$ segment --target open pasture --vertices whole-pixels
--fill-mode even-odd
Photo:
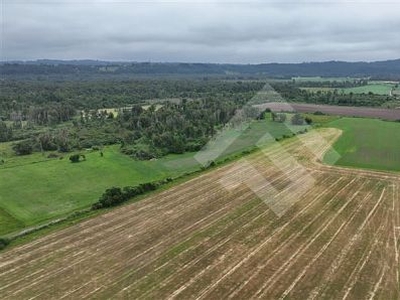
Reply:
[[[326,82],[331,81],[331,82],[335,81],[337,82],[350,81],[355,79],[356,78],[344,77],[330,77],[312,76],[299,76],[295,77],[292,77],[292,81],[293,80],[296,82]]]
[[[136,161],[120,153],[117,146],[103,148],[103,158],[98,151],[90,152],[83,150],[86,160],[78,163],[71,163],[68,158],[71,154],[66,155],[63,159],[56,158],[50,159],[38,153],[32,155],[19,157],[13,156],[5,158],[6,163],[0,166],[0,224],[7,224],[0,227],[0,235],[11,233],[27,227],[65,216],[73,211],[89,207],[97,200],[106,189],[115,186],[130,186],[180,175],[186,172],[199,169],[199,164],[192,158],[193,154],[189,153],[182,155],[173,155],[154,161]]]
[[[333,144],[333,149],[340,154],[341,158],[333,163],[338,165],[361,168],[386,170],[389,171],[400,171],[400,122],[388,122],[375,119],[353,118],[342,118],[326,124],[325,126],[337,128],[343,131],[342,136]],[[330,164],[332,156],[329,150],[327,154],[324,158],[324,161]]]
[[[365,94],[371,93],[383,95],[391,95],[391,91],[395,88],[395,84],[387,83],[373,83],[375,84],[370,84],[362,86],[350,88],[343,89],[339,90],[342,91],[347,94],[351,93],[358,94],[364,93]]]
[[[118,208],[108,213],[46,236],[28,244],[11,249],[0,254],[0,292],[3,299],[77,299],[81,298],[104,299],[246,299],[255,298],[278,299],[399,299],[400,174],[339,168],[318,164],[324,153],[340,134],[338,129],[322,129],[276,144],[232,164],[224,166],[136,203]]]

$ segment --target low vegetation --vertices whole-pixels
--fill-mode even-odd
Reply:
[[[361,168],[394,171],[400,171],[400,156],[399,152],[400,146],[400,139],[398,134],[400,133],[400,123],[396,122],[390,122],[373,119],[357,118],[342,118],[331,122],[324,125],[327,127],[332,127],[340,129],[343,133],[341,137],[334,143],[333,148],[340,156],[339,160],[332,161],[334,157],[331,152],[328,152],[323,161],[331,164]]]
[[[136,186],[127,186],[123,188],[115,187],[109,188],[105,191],[97,202],[92,205],[92,209],[94,210],[98,209],[111,207],[116,206],[139,195],[141,195],[151,191],[155,190],[162,185],[172,182],[174,180],[169,177],[163,180],[154,182],[143,183]]]

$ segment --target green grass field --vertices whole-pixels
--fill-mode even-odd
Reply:
[[[236,128],[227,128],[220,132],[208,143],[204,149],[195,155],[195,158],[199,161],[204,164],[208,162],[222,160],[227,157],[240,153],[246,150],[251,150],[259,147],[263,147],[271,143],[275,142],[275,139],[279,139],[285,136],[290,137],[293,135],[310,127],[306,125],[294,126],[290,124],[290,118],[292,114],[287,113],[287,119],[288,121],[284,123],[272,122],[270,113],[268,114],[266,120],[255,121]]]
[[[314,93],[319,91],[322,92],[330,92],[328,91],[332,92],[336,89],[335,88],[325,87],[300,87],[301,90],[305,90],[310,92],[314,92]]]
[[[96,201],[106,188],[113,186],[125,186],[162,179],[171,176],[177,176],[185,172],[193,171],[199,168],[198,164],[193,158],[191,153],[180,155],[171,155],[155,161],[136,161],[119,153],[118,146],[105,148],[103,157],[97,152],[85,153],[86,160],[78,163],[71,163],[67,157],[63,159],[48,159],[39,154],[22,157],[11,157],[0,169],[0,224],[7,224],[0,227],[0,234],[10,232],[15,228],[30,226],[52,219],[63,216],[73,211],[87,207]]]
[[[90,207],[107,188],[114,186],[122,187],[162,179],[168,177],[175,177],[198,170],[203,167],[195,157],[196,153],[187,153],[179,155],[169,155],[160,159],[149,161],[136,161],[120,153],[119,146],[106,147],[103,151],[104,157],[100,156],[99,152],[80,152],[86,155],[86,160],[78,163],[71,163],[68,158],[72,154],[68,154],[62,159],[56,158],[50,159],[40,153],[18,157],[12,155],[11,143],[0,143],[0,157],[6,161],[0,168],[0,235],[8,234],[26,227],[32,226],[65,216],[74,211]],[[267,132],[271,137],[268,139],[262,138],[262,142],[271,141],[284,135],[290,135],[294,132],[304,129],[306,126],[293,126],[264,120],[251,123],[245,130],[229,129],[220,134],[218,144],[219,155],[213,156],[211,160],[222,160],[231,155],[238,154],[245,150],[253,148]]]
[[[348,94],[352,93],[355,94],[363,94],[361,93],[367,94],[370,92],[381,95],[389,95],[391,90],[394,86],[394,84],[382,83],[378,83],[374,84],[371,84],[363,86],[356,87],[350,88],[337,88],[338,92]],[[300,87],[300,89],[309,91],[310,92],[329,92],[329,91],[333,92],[336,88],[322,87]],[[393,92],[395,95],[397,92],[396,88]]]
[[[372,169],[394,171],[400,171],[400,123],[396,122],[387,122],[375,119],[351,118],[342,118],[324,125],[327,127],[333,127],[343,130],[343,134],[334,145],[333,149],[337,151],[342,157],[336,162],[332,162],[333,154],[330,150],[324,158],[325,163],[345,166]]]
[[[255,121],[250,124],[249,127],[245,128],[229,147],[223,152],[224,156],[236,153],[242,151],[250,146],[260,145],[261,146],[269,143],[275,141],[275,138],[280,138],[285,135],[286,137],[310,127],[305,125],[303,126],[295,126],[291,125],[288,121],[285,123],[280,123],[269,121]],[[227,132],[225,136],[229,138],[230,135],[235,135],[235,129]],[[286,114],[288,115],[287,120],[289,120],[291,114]]]
[[[319,82],[334,81],[339,82],[344,81],[353,80],[356,78],[342,77],[323,77],[317,76],[305,77],[299,76],[297,77],[292,77],[292,80],[294,80],[297,82],[306,82],[310,81]]]
[[[333,121],[341,118],[340,116],[328,115],[321,115],[309,113],[304,113],[302,114],[305,118],[307,117],[312,119],[312,124],[315,125],[322,125]]]
[[[366,94],[370,92],[374,93],[375,94],[386,95],[390,95],[389,94],[391,90],[394,86],[393,84],[382,83],[380,84],[376,83],[378,84],[368,84],[368,85],[351,88],[342,89],[344,93],[348,94],[352,92],[352,93],[357,94],[365,93]]]

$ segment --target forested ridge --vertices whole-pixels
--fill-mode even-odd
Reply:
[[[89,80],[95,78],[104,78],[110,76],[114,77],[168,75],[204,75],[235,76],[265,76],[277,78],[290,78],[296,76],[348,77],[369,77],[375,79],[396,80],[400,80],[400,59],[394,60],[371,62],[350,62],[334,61],[324,62],[290,63],[240,64],[183,63],[118,62],[114,62],[87,60],[64,61],[60,60],[42,60],[23,62],[2,62],[0,65],[0,74],[4,77],[8,77],[17,78],[21,77],[28,78],[34,76],[38,76],[43,79],[50,77],[77,79],[84,79]]]

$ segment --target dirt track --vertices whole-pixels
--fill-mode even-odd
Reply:
[[[273,111],[279,112],[280,111],[286,111],[284,112],[294,111],[302,113],[308,113],[321,112],[326,114],[342,116],[356,117],[379,118],[385,120],[400,120],[400,109],[369,108],[365,107],[338,106],[330,105],[302,104],[300,103],[271,102],[254,106],[264,109],[269,108]]]
[[[137,203],[117,209],[111,212],[49,235],[30,243],[0,254],[0,293],[3,299],[76,299],[84,298],[165,299],[179,298],[214,299],[282,298],[299,299],[399,299],[400,175],[380,172],[350,170],[317,164],[329,145],[340,133],[333,129],[325,129],[300,136],[301,140],[291,139],[250,156],[232,165],[225,166]],[[329,142],[323,143],[322,136]]]

